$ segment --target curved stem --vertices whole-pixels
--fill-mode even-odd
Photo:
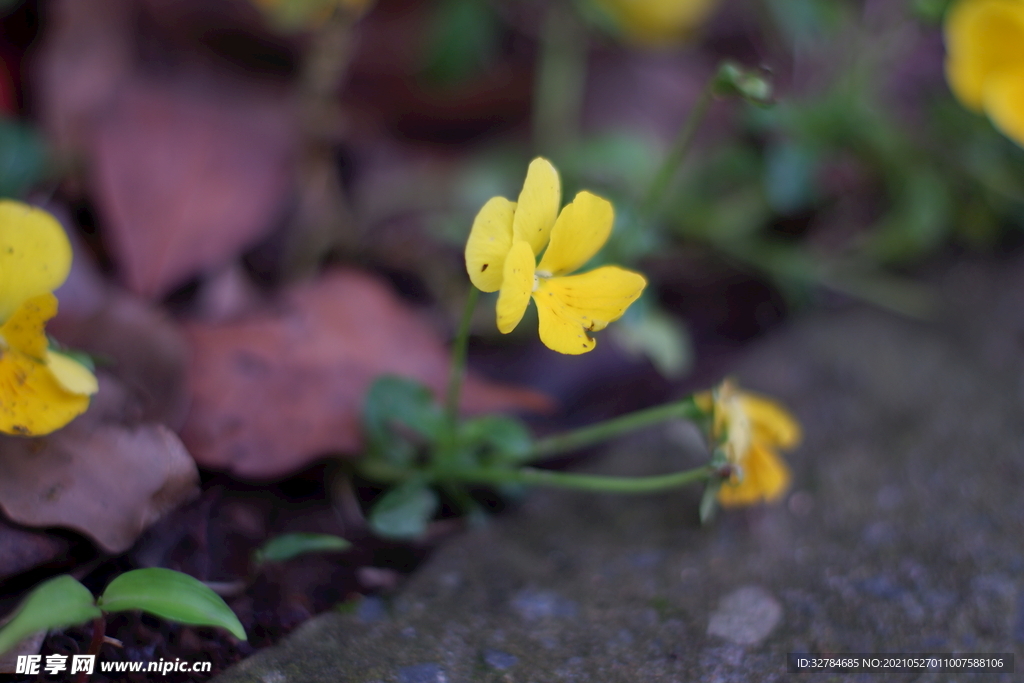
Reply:
[[[523,468],[515,470],[491,469],[462,469],[435,473],[436,477],[483,484],[516,484],[549,486],[572,489],[625,494],[636,494],[662,491],[710,479],[719,470],[709,464],[694,469],[668,474],[643,477],[624,477],[570,473],[532,468]]]
[[[710,78],[684,122],[667,157],[659,169],[640,207],[641,214],[647,215],[656,209],[669,184],[688,153],[696,132],[710,107],[718,84],[718,71]]]
[[[106,626],[105,615],[101,615],[93,620],[93,631],[91,641],[88,649],[86,653],[88,655],[98,656],[104,640]],[[79,671],[75,679],[75,683],[87,683],[90,677],[90,673],[86,671]]]
[[[461,388],[465,373],[466,360],[471,319],[479,296],[479,290],[475,287],[471,287],[452,349],[451,365],[446,397],[445,416],[449,430],[453,435],[457,423],[459,403]]]
[[[537,441],[532,448],[523,458],[524,462],[536,460],[560,453],[573,451],[620,435],[624,433],[674,418],[695,419],[705,415],[695,403],[692,395],[678,401],[638,411],[616,418],[565,433],[552,436]]]

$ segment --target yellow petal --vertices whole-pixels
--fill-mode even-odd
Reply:
[[[790,413],[778,403],[762,396],[748,392],[740,392],[738,399],[751,424],[753,432],[753,440],[769,446],[787,449],[795,447],[802,438],[800,425]]]
[[[509,251],[504,263],[503,278],[497,304],[497,325],[500,332],[506,334],[512,331],[519,323],[526,311],[534,284],[535,256],[529,244],[523,241],[516,241]]]
[[[715,0],[598,0],[627,37],[638,43],[651,46],[662,46],[671,44],[685,38],[695,26],[705,19],[715,4]]]
[[[473,285],[485,292],[498,291],[501,286],[505,259],[512,245],[512,227],[516,204],[502,197],[494,197],[486,203],[476,216],[465,248],[465,257],[468,274]]]
[[[45,359],[48,347],[48,341],[45,334],[45,323],[57,313],[57,299],[53,294],[47,293],[30,298],[21,305],[0,329],[0,336],[9,348],[41,362]]]
[[[1024,146],[1024,61],[1017,68],[999,72],[988,79],[984,92],[984,110],[993,123],[1000,131],[1019,145]]]
[[[606,242],[611,232],[614,219],[614,212],[611,202],[584,191],[577,194],[573,202],[562,209],[550,234],[550,242],[537,269],[556,276],[570,273],[581,267],[595,255]]]
[[[51,350],[46,353],[46,364],[55,379],[64,390],[72,394],[92,395],[98,392],[98,382],[95,376],[89,369],[73,358],[62,353],[56,352]]]
[[[734,478],[724,483],[717,494],[719,503],[727,507],[749,505],[777,500],[785,493],[788,488],[791,477],[788,467],[773,451],[755,444],[751,447],[745,460],[742,465],[742,478]]]
[[[976,111],[982,110],[987,80],[994,74],[1024,64],[1024,3],[1019,0],[961,0],[948,11],[945,22],[945,38],[947,50],[946,73],[951,90],[965,106]]]
[[[621,317],[630,304],[638,298],[646,284],[646,280],[637,273],[614,266],[606,266],[584,274],[543,279],[534,295],[538,307],[540,339],[550,349],[567,354],[580,354],[592,350],[596,343],[586,332],[604,329],[611,322]]]
[[[6,321],[22,303],[31,297],[54,290],[62,284],[69,273],[72,256],[71,246],[62,227],[49,213],[20,202],[0,199],[0,321]]]
[[[11,348],[0,351],[0,432],[22,436],[36,436],[50,433],[62,427],[87,409],[90,396],[66,392],[45,364]]]
[[[558,213],[561,200],[561,189],[559,176],[557,171],[548,160],[538,157],[530,163],[516,209],[513,224],[513,231],[516,240],[528,241],[535,256],[539,254],[547,243]]]

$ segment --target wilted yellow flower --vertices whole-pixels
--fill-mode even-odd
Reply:
[[[997,128],[1020,145],[1024,145],[1024,0],[960,0],[948,12],[945,19],[946,73],[951,90],[966,108],[986,114]]]
[[[801,439],[800,426],[788,411],[777,403],[763,396],[738,390],[732,381],[726,380],[714,391],[700,394],[695,398],[699,407],[712,415],[711,436],[714,442],[723,446],[728,461],[735,471],[719,490],[718,499],[723,506],[738,506],[775,501],[787,491],[791,477],[788,468],[775,450],[793,448]]]
[[[598,5],[607,12],[628,39],[640,44],[652,46],[660,46],[669,45],[684,39],[700,24],[708,17],[717,0],[594,0]]]
[[[465,254],[468,274],[474,285],[485,292],[499,291],[497,306],[497,325],[502,334],[511,332],[521,320],[532,297],[538,307],[540,339],[550,349],[567,354],[581,354],[593,349],[597,343],[587,333],[600,330],[623,315],[628,306],[639,297],[647,282],[642,275],[616,266],[604,266],[580,275],[570,275],[598,252],[610,235],[614,218],[612,204],[584,190],[559,212],[561,194],[559,174],[546,159],[536,158],[530,165],[518,204],[498,196],[489,200],[477,215],[467,242]],[[537,265],[536,258],[543,250],[543,256]]]
[[[46,434],[64,426],[88,407],[90,397],[98,388],[96,379],[90,371],[70,356],[50,350],[44,324],[57,313],[57,301],[51,292],[63,283],[70,269],[71,247],[60,225],[50,214],[19,202],[2,200],[0,204],[0,347],[0,432],[25,436]]]

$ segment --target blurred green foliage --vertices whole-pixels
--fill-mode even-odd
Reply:
[[[934,48],[949,0],[915,0],[904,7],[866,8],[860,3],[835,0],[763,0],[745,20],[769,70],[802,65],[803,75],[780,74],[788,88],[772,106],[757,107],[755,100],[767,101],[768,72],[737,68],[733,78],[732,131],[710,143],[703,138],[672,177],[662,200],[652,207],[646,199],[667,155],[665,143],[640,129],[585,131],[572,88],[536,88],[536,98],[567,98],[566,102],[534,103],[534,149],[490,145],[480,148],[456,184],[459,211],[435,218],[438,229],[455,244],[463,244],[474,212],[492,195],[513,197],[527,161],[536,153],[549,157],[562,174],[563,202],[584,188],[610,199],[616,207],[616,230],[595,263],[614,262],[644,270],[643,264],[695,253],[767,276],[794,305],[812,302],[820,290],[830,290],[911,316],[929,316],[938,302],[914,272],[919,265],[949,249],[996,249],[1024,225],[1024,151],[998,133],[987,120],[962,109],[945,88]],[[430,71],[440,80],[464,78],[487,60],[502,32],[516,31],[490,3],[444,0],[437,11]],[[685,325],[660,308],[654,286],[613,330],[620,346],[648,356],[667,376],[684,373],[692,361]],[[587,0],[576,0],[577,25],[559,33],[538,29],[536,79],[552,69],[586,79],[587,55],[608,36]],[[696,44],[686,49],[707,52],[713,46]],[[903,60],[913,62],[903,75]]]
[[[47,149],[44,141],[34,127],[12,119],[0,118],[0,196],[18,198],[33,185],[43,179],[47,171]]]

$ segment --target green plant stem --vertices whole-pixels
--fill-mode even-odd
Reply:
[[[697,130],[705,117],[713,99],[719,79],[717,71],[708,81],[688,115],[679,131],[671,149],[654,178],[641,204],[641,215],[648,216],[656,209],[671,181],[688,154]]]
[[[534,145],[538,153],[550,154],[575,140],[579,127],[586,76],[588,48],[585,31],[581,29],[571,9],[564,2],[552,2],[546,15],[540,38],[540,51],[535,82],[533,116]]]
[[[701,417],[705,414],[699,409],[692,395],[679,401],[638,411],[593,425],[542,439],[536,442],[531,450],[523,458],[524,462],[533,461],[556,454],[568,452],[610,439],[625,433],[674,418],[693,419]]]
[[[717,469],[708,464],[694,469],[668,474],[643,477],[623,477],[570,473],[532,468],[510,469],[473,468],[452,470],[437,473],[438,478],[483,484],[518,484],[544,486],[600,492],[627,494],[647,493],[677,488],[691,483],[708,480],[717,473]]]
[[[471,320],[479,295],[479,290],[475,287],[471,287],[452,349],[452,355],[450,372],[446,395],[445,416],[447,427],[449,433],[453,438],[456,429],[461,389],[464,377]]]

